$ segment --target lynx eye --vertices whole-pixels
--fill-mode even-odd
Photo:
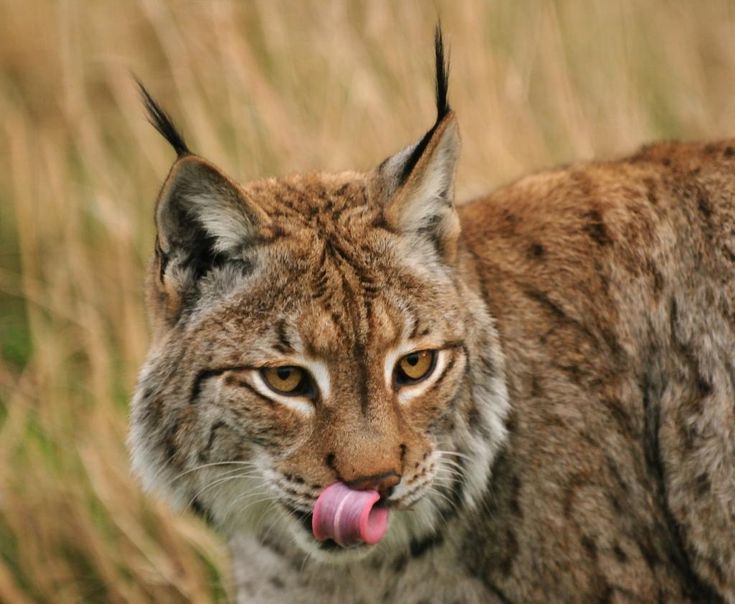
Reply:
[[[400,386],[416,383],[426,378],[433,371],[436,361],[436,351],[432,350],[425,350],[413,352],[401,358],[396,366],[396,384]]]
[[[309,375],[304,369],[294,366],[282,366],[278,367],[268,367],[260,370],[261,375],[265,383],[275,392],[279,394],[291,396],[311,396],[313,392],[312,384]]]

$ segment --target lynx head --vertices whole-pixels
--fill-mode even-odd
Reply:
[[[160,193],[156,209],[157,241],[147,287],[155,336],[134,396],[130,442],[134,468],[148,487],[166,494],[176,504],[197,509],[228,533],[244,530],[295,541],[322,558],[346,559],[407,544],[438,530],[441,524],[475,502],[486,482],[492,457],[504,436],[505,396],[502,359],[485,305],[466,282],[473,282],[459,237],[461,228],[453,202],[453,180],[459,145],[456,119],[447,102],[447,72],[440,31],[436,31],[437,121],[424,137],[367,173],[314,174],[236,184],[210,163],[191,153],[169,118],[141,87],[152,122],[179,154]],[[361,546],[350,552],[313,540],[308,522],[318,493],[337,479],[357,489],[379,489],[382,504],[393,508],[388,536],[379,546]]]

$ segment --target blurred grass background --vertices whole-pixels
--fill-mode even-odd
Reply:
[[[0,0],[0,602],[210,602],[230,599],[225,545],[195,518],[170,513],[164,504],[145,497],[129,473],[125,443],[128,399],[148,342],[142,292],[142,270],[153,245],[152,206],[174,154],[145,122],[130,73],[135,73],[178,121],[192,147],[240,180],[310,169],[369,169],[389,153],[418,138],[433,123],[432,30],[439,14],[452,56],[451,96],[465,139],[457,189],[460,200],[542,167],[599,156],[608,157],[630,152],[643,142],[663,138],[715,138],[735,135],[735,3],[725,2],[583,0],[572,2],[449,0],[436,2],[371,0],[363,2],[193,0],[174,2],[95,0]]]

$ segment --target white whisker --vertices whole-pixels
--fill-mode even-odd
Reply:
[[[178,474],[170,480],[172,484],[184,476],[189,474],[193,472],[216,466],[227,465],[247,465],[255,467],[255,463],[248,461],[225,461],[221,462],[214,462],[200,465],[189,469]]]
[[[252,474],[238,474],[234,475],[229,475],[224,477],[220,477],[214,480],[207,484],[202,488],[197,491],[191,498],[190,503],[197,499],[207,491],[216,486],[226,482],[238,479],[251,479],[256,476]]]
[[[438,450],[438,449],[434,451],[442,455],[443,456],[445,455],[450,456],[454,456],[462,458],[469,460],[471,460],[474,458],[472,456],[462,453],[454,451]]]

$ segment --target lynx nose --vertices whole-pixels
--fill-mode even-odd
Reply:
[[[400,481],[400,475],[394,471],[389,471],[384,473],[361,477],[344,482],[351,488],[357,490],[377,490],[383,498],[389,496],[392,490]]]

